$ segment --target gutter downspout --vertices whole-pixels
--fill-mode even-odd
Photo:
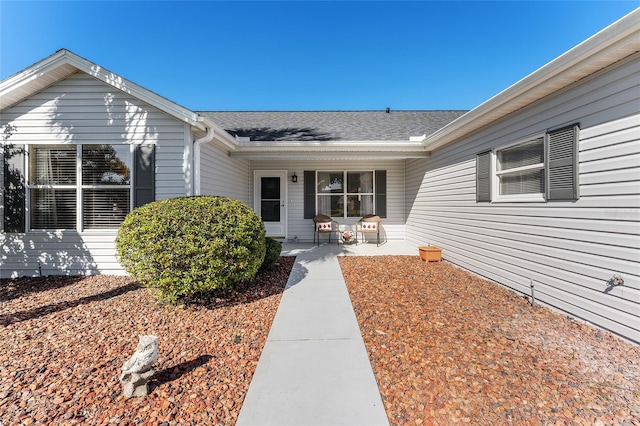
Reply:
[[[206,126],[207,132],[205,136],[196,140],[194,143],[194,178],[195,188],[194,195],[201,195],[201,146],[203,143],[207,143],[213,140],[215,134],[214,130],[212,126]]]

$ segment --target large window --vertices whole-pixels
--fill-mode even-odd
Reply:
[[[130,210],[131,181],[130,176],[132,154],[130,145],[31,145],[29,151],[29,174],[28,185],[30,205],[30,229],[76,229],[117,228]]]
[[[327,215],[333,217],[360,217],[374,212],[374,171],[318,171],[316,185],[317,207],[317,213]]]

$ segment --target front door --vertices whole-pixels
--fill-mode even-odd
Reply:
[[[287,194],[286,196],[287,171],[256,171],[254,179],[254,210],[262,219],[266,229],[267,236],[276,237],[286,237],[286,221],[287,215],[286,206]]]

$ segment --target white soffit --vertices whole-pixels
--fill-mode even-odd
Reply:
[[[348,159],[378,159],[382,158],[393,159],[424,158],[430,156],[421,142],[393,141],[271,141],[262,141],[246,142],[239,142],[237,149],[229,155],[233,157],[256,159],[296,158],[303,159],[341,158]]]

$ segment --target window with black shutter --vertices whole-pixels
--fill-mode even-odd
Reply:
[[[547,200],[577,200],[579,196],[578,173],[578,147],[579,125],[572,125],[548,133],[547,166],[548,170],[547,177]]]
[[[579,126],[574,124],[507,145],[491,151],[481,153],[476,156],[476,202],[503,201],[530,201],[534,202],[564,200],[577,200],[579,196],[578,150]],[[492,164],[492,155],[495,155],[495,168]]]
[[[491,151],[487,151],[476,156],[476,202],[487,202],[491,201]]]
[[[4,162],[4,208],[3,231],[8,232],[24,232],[27,224],[25,204],[29,201],[29,229],[117,229],[131,209],[155,200],[155,145],[145,145],[133,147],[127,144],[81,144],[77,145],[63,144],[52,145],[30,144],[26,146],[8,144],[3,146]]]
[[[304,219],[311,219],[317,214],[324,214],[331,217],[355,218],[364,216],[368,214],[376,214],[384,219],[387,215],[386,170],[368,171],[352,171],[337,170],[333,171],[304,171]]]

